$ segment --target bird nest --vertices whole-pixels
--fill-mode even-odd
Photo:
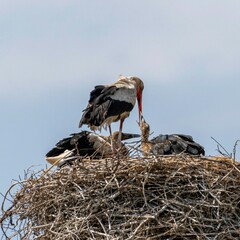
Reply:
[[[10,239],[17,235],[22,239],[56,239],[60,240],[71,239],[161,239],[240,239],[240,196],[239,192],[240,180],[240,165],[230,160],[178,155],[176,156],[144,157],[121,159],[103,159],[99,160],[87,159],[78,159],[70,167],[66,166],[54,171],[43,171],[37,174],[33,174],[25,180],[17,183],[9,189],[5,196],[2,207],[1,225],[5,238]],[[12,205],[5,211],[6,200],[12,197]],[[13,189],[18,185],[17,193],[12,194]]]

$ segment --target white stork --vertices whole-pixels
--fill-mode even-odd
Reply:
[[[112,150],[110,136],[105,136],[99,135],[95,133],[87,131],[80,131],[82,132],[72,134],[68,137],[61,140],[45,155],[46,159],[50,164],[59,166],[63,164],[67,161],[73,160],[77,158],[78,156],[82,156],[94,158],[104,158],[112,156]],[[133,138],[140,137],[140,134],[121,133],[121,140],[125,140]],[[125,156],[128,156],[129,152],[127,147],[121,142],[120,153]],[[115,141],[118,141],[119,132],[114,132],[112,136]]]
[[[117,82],[109,85],[101,85],[95,86],[94,90],[90,92],[90,97],[87,108],[83,110],[83,114],[79,124],[79,128],[84,124],[86,124],[93,130],[109,127],[110,136],[112,135],[111,124],[113,122],[120,121],[119,134],[118,145],[120,145],[122,129],[124,120],[128,117],[134,106],[137,100],[138,104],[139,122],[142,110],[142,93],[144,86],[142,80],[137,77],[128,77],[120,76]],[[115,148],[112,140],[112,150],[115,151]]]
[[[157,155],[169,155],[174,154],[185,153],[191,155],[205,155],[205,153],[204,148],[193,140],[192,136],[183,134],[161,134],[154,138],[150,140],[149,139],[150,131],[150,127],[149,125],[141,115],[141,120],[140,124],[142,143],[141,142],[142,147],[143,155],[148,155],[146,154],[151,153]]]

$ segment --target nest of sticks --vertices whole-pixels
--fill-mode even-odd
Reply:
[[[70,239],[160,239],[240,239],[240,167],[238,163],[222,158],[195,157],[183,155],[175,156],[141,157],[121,159],[113,158],[96,160],[90,159],[78,159],[70,166],[65,166],[54,171],[43,171],[13,185],[6,194],[2,207],[1,225],[5,239],[11,239],[17,235],[22,239],[42,239],[46,240],[55,239],[61,240]],[[6,200],[12,198],[11,207],[5,210]],[[11,193],[16,185],[19,189],[13,194]]]

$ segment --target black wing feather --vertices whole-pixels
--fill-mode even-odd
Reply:
[[[89,102],[87,107],[84,111],[83,109],[83,114],[80,121],[79,126],[80,127],[84,124],[99,126],[101,125],[102,121],[104,121],[106,116],[105,115],[106,110],[109,106],[109,95],[110,95],[114,94],[117,90],[118,88],[114,86],[110,86],[98,85],[90,92],[90,97]]]
[[[154,138],[153,138],[151,142],[155,144],[153,146],[151,151],[155,154],[167,155],[172,154],[178,154],[183,152],[186,153],[193,155],[201,155],[199,154],[205,155],[205,153],[204,149],[200,144],[196,143],[190,135],[179,134],[175,134],[167,135],[160,134],[160,135]]]
[[[105,87],[104,85],[99,85],[95,86],[94,90],[91,91],[90,94],[89,104],[91,104],[101,93]]]
[[[74,153],[78,153],[80,156],[84,156],[86,155],[91,156],[95,151],[93,148],[93,143],[90,143],[88,137],[88,135],[91,133],[87,131],[82,131],[82,132],[71,134],[71,137],[68,137],[61,140],[56,144],[54,148],[49,151],[46,155],[46,157],[52,157],[57,156],[61,154],[66,150],[73,151]]]
[[[83,110],[83,114],[79,124],[80,128],[83,124],[87,124],[91,126],[99,126],[109,117],[113,116],[117,116],[121,114],[126,111],[130,111],[133,109],[133,105],[130,103],[124,102],[122,101],[114,100],[109,96],[111,96],[117,92],[120,89],[115,86],[106,86],[108,87],[101,85],[95,87],[95,88],[90,94],[89,104],[85,110]]]

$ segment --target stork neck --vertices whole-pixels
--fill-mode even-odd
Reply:
[[[144,130],[146,129],[141,129],[141,136],[142,142],[148,142],[149,140],[149,132],[147,131]]]

